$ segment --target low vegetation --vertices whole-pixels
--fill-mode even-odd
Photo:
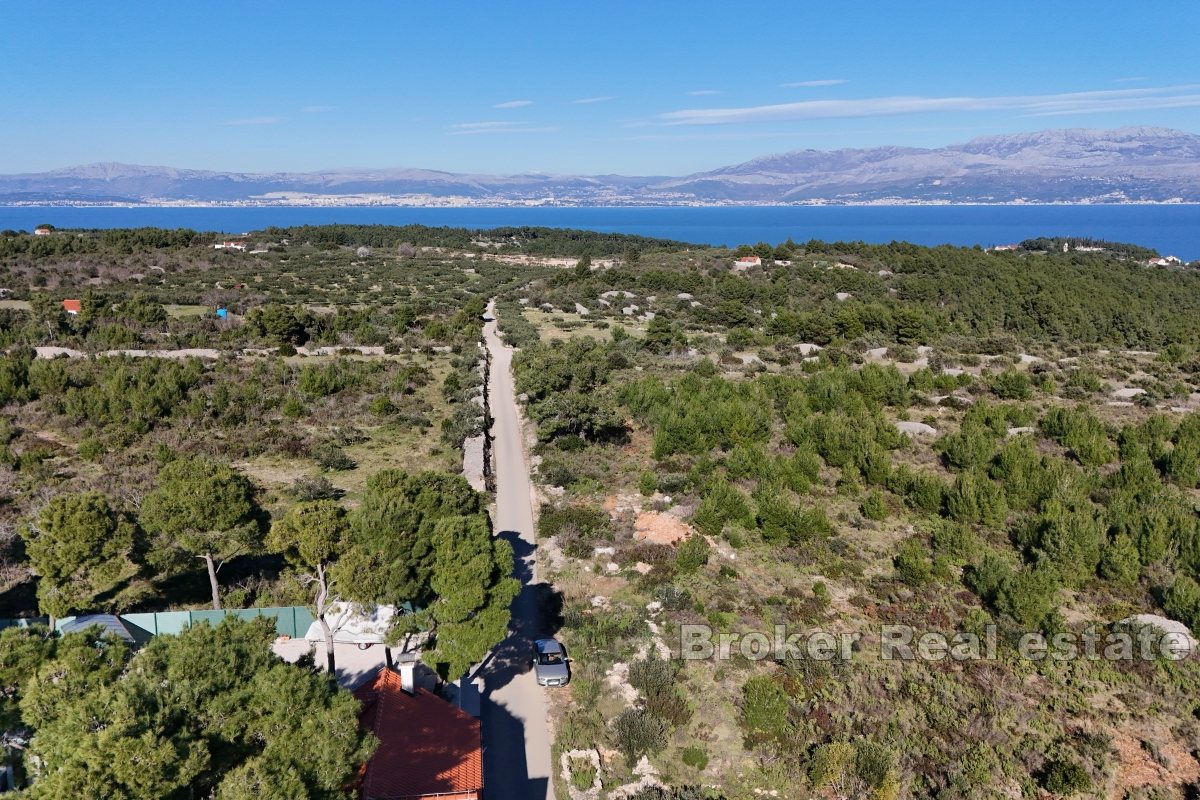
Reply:
[[[503,635],[513,594],[512,551],[493,537],[484,500],[458,476],[461,440],[483,431],[477,342],[486,300],[496,296],[502,334],[519,349],[513,371],[536,442],[541,566],[565,597],[558,632],[574,656],[572,684],[555,694],[556,753],[597,750],[600,767],[576,758],[558,793],[633,784],[626,795],[651,800],[777,796],[978,798],[1004,796],[1190,797],[1200,785],[1197,657],[1028,659],[1021,638],[1124,630],[1133,614],[1158,614],[1200,629],[1200,314],[1200,279],[1192,270],[1151,267],[1137,246],[1032,240],[1013,251],[811,242],[724,249],[582,232],[333,226],[257,231],[246,253],[213,250],[213,237],[190,231],[57,232],[48,237],[0,233],[0,276],[11,298],[0,311],[0,493],[0,617],[302,603],[321,613],[330,596],[411,604],[396,632],[427,631],[426,660],[446,678],[461,673]],[[274,662],[258,627],[232,623],[157,639],[135,658],[117,641],[17,627],[0,632],[0,723],[27,740],[33,796],[54,796],[97,761],[106,786],[129,787],[135,740],[152,757],[138,773],[153,790],[113,789],[113,796],[243,796],[269,781],[293,796],[342,797],[349,771],[372,747],[350,725],[354,703],[309,669]],[[829,656],[734,650],[728,659],[680,659],[683,625],[729,634],[827,632],[851,643]],[[993,658],[882,658],[883,625],[991,641]],[[228,692],[205,665],[225,648],[259,648]],[[303,711],[274,722],[272,692],[299,698]],[[151,708],[137,704],[143,683],[175,686]],[[734,257],[754,254],[762,265],[734,269]],[[104,725],[76,724],[87,707]],[[280,749],[285,739],[321,750]]]

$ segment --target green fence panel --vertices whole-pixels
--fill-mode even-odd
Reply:
[[[156,634],[161,635],[166,634],[177,635],[187,628],[191,622],[191,612],[181,611],[179,612],[159,612],[154,614]]]
[[[316,620],[315,615],[306,607],[293,607],[293,623],[294,633],[288,634],[295,638],[303,638],[306,634],[310,627]]]
[[[189,624],[194,625],[203,622],[205,622],[214,627],[220,624],[226,615],[225,611],[212,610],[210,611],[197,611],[187,612],[189,616]]]
[[[120,615],[121,619],[128,624],[138,627],[153,635],[158,635],[160,632],[158,622],[159,614],[153,613],[130,613]]]

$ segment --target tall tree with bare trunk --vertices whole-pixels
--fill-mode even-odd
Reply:
[[[282,553],[300,575],[302,581],[314,588],[314,610],[324,638],[327,671],[332,681],[336,676],[336,668],[334,646],[334,632],[327,618],[331,596],[336,582],[330,568],[344,554],[349,542],[349,528],[344,510],[337,503],[326,499],[297,504],[273,524],[267,542],[268,549]]]
[[[150,561],[161,568],[178,567],[190,557],[203,560],[208,573],[214,610],[221,610],[218,574],[224,563],[237,556],[261,552],[264,533],[263,514],[256,501],[254,488],[244,476],[228,465],[206,457],[189,457],[172,461],[160,470],[157,480],[157,488],[143,499],[139,518],[142,525],[152,537]]]

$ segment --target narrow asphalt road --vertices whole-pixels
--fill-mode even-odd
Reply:
[[[491,800],[555,800],[551,772],[551,739],[547,723],[547,691],[537,685],[531,666],[533,640],[546,634],[543,601],[549,588],[538,581],[532,503],[532,488],[511,369],[513,350],[498,337],[494,301],[489,304],[483,336],[491,357],[488,392],[493,423],[492,433],[496,489],[495,531],[513,545],[516,564],[515,572],[523,587],[514,601],[508,639],[501,643],[481,670],[484,681],[481,709],[484,747],[483,755],[485,794]]]

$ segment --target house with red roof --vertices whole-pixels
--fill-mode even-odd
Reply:
[[[77,299],[66,299],[62,301],[62,308],[67,314],[78,315],[81,311],[81,301]]]
[[[431,692],[415,686],[413,674],[415,663],[401,661],[398,670],[385,666],[353,692],[361,702],[360,725],[375,735],[380,742],[373,756],[361,769],[359,779],[359,797],[367,800],[483,800],[482,742],[480,721]]]

